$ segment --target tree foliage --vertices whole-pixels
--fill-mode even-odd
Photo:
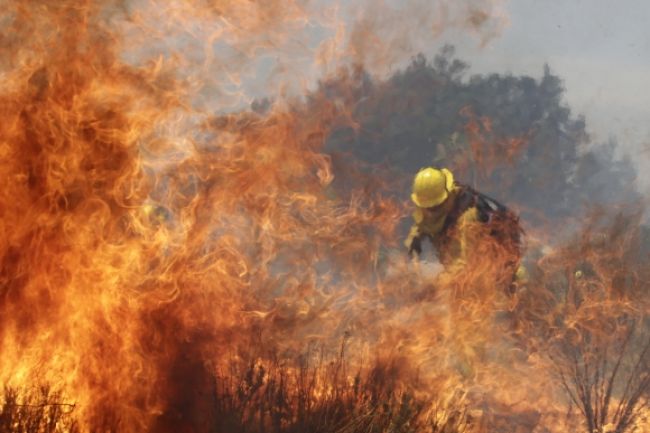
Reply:
[[[364,161],[374,164],[386,164],[406,177],[423,166],[431,164],[453,168],[462,182],[471,183],[504,202],[514,203],[530,218],[551,218],[578,215],[593,203],[614,203],[634,200],[639,196],[633,185],[635,171],[629,159],[616,159],[614,140],[598,146],[590,142],[586,120],[581,116],[574,115],[564,101],[563,81],[546,66],[540,78],[498,74],[466,76],[468,64],[456,58],[453,47],[446,46],[431,62],[421,55],[414,57],[409,66],[384,81],[374,80],[361,69],[346,71],[335,78],[322,82],[316,93],[349,107],[356,125],[345,123],[333,130],[328,139],[328,148],[334,152],[351,152]]]

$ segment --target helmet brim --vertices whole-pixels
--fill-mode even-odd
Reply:
[[[424,208],[428,208],[437,206],[444,202],[448,197],[448,193],[446,190],[443,195],[436,199],[426,199],[420,198],[414,193],[411,194],[411,198],[414,203],[419,207]]]

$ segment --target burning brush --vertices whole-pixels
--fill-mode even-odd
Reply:
[[[376,23],[389,23],[380,6],[347,33],[337,9],[310,2],[148,1],[4,1],[0,19],[6,32],[0,36],[0,112],[0,316],[0,431],[25,433],[100,432],[428,432],[437,433],[586,431],[627,433],[644,428],[648,401],[647,239],[639,219],[595,219],[570,246],[542,246],[543,232],[528,231],[528,280],[508,292],[522,254],[519,225],[505,243],[493,235],[494,225],[470,224],[463,266],[426,274],[427,263],[413,264],[402,247],[401,221],[408,211],[404,183],[413,175],[329,149],[335,138],[364,131],[358,111],[371,78],[346,64],[363,61],[377,68],[393,60],[391,49],[420,34],[406,28],[399,36],[377,32]],[[279,56],[276,79],[283,83],[275,98],[245,109],[258,82],[249,76],[266,54]],[[450,23],[490,35],[498,31],[489,9],[443,4]],[[307,91],[294,79],[278,78],[307,59],[332,74],[317,91]],[[487,118],[466,129],[470,152],[448,160],[462,180],[466,158],[481,149],[479,131],[493,132]],[[480,154],[511,161],[527,146],[524,138],[498,140],[497,150]],[[316,47],[294,36],[312,25],[332,36]],[[495,200],[467,194],[490,220],[500,208]],[[439,14],[421,14],[422,28],[440,28]],[[387,82],[377,77],[375,91],[383,92]],[[430,198],[426,187],[415,198]]]

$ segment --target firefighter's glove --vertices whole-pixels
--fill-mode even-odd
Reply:
[[[519,289],[525,287],[529,281],[529,274],[527,268],[523,265],[520,264],[517,269],[513,276],[512,281],[509,288],[509,293],[512,295],[516,293]]]
[[[421,242],[420,238],[416,237],[411,240],[411,241],[408,247],[408,253],[410,257],[413,257],[414,253],[417,253],[418,257],[421,254],[422,250]]]

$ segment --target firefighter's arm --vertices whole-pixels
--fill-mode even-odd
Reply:
[[[414,211],[413,216],[414,224],[413,224],[405,241],[404,244],[408,250],[409,255],[412,255],[414,252],[421,255],[421,242],[422,232],[420,226],[423,220],[423,215],[422,210],[418,208]]]

